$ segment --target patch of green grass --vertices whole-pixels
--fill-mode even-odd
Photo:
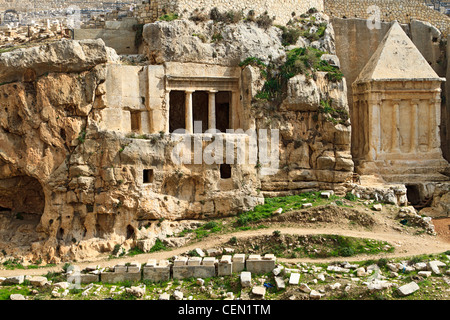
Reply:
[[[84,130],[82,130],[79,135],[78,138],[77,138],[80,143],[84,143],[86,138],[86,131]]]
[[[358,199],[358,197],[352,193],[350,192],[348,192],[345,196],[344,198],[350,201],[357,201]]]
[[[26,287],[22,287],[19,289],[18,290],[17,286],[0,286],[0,300],[10,300],[11,293],[12,294],[21,294],[24,296],[29,296],[30,294],[30,289],[29,289]]]
[[[21,263],[19,260],[15,259],[8,259],[10,260],[6,260],[2,265],[6,268],[5,269],[9,270],[20,269],[25,269],[25,268]]]
[[[307,237],[309,238],[307,242],[304,241],[303,237],[299,237],[298,240],[300,244],[294,251],[298,252],[304,256],[311,258],[343,257],[348,257],[360,254],[377,254],[381,252],[392,252],[394,249],[391,245],[389,250],[384,250],[383,247],[389,244],[387,242],[370,239],[349,237],[337,235],[315,235]],[[370,261],[370,264],[378,263],[375,261]],[[382,264],[383,260],[378,262]]]
[[[180,236],[185,236],[189,233],[194,233],[196,237],[196,239],[200,239],[208,236],[213,233],[217,233],[221,231],[222,231],[222,226],[220,222],[214,221],[210,221],[206,223],[197,228],[192,230],[186,229],[185,229],[177,235]]]
[[[66,281],[66,278],[62,273],[58,272],[48,272],[45,276],[48,280],[54,282],[52,283],[62,282]]]
[[[163,21],[167,21],[169,22],[175,20],[179,18],[179,15],[176,13],[167,13],[169,14],[165,14],[161,16],[160,16],[158,20]]]
[[[320,197],[320,192],[310,192],[297,195],[282,197],[266,198],[264,204],[256,206],[253,210],[239,214],[235,223],[239,226],[246,226],[250,223],[255,223],[265,219],[271,218],[275,210],[282,208],[284,212],[292,210],[297,210],[301,209],[304,203],[313,203],[313,206],[323,204],[327,201]]]
[[[349,115],[347,111],[346,110],[338,109],[333,108],[332,104],[332,100],[331,99],[326,101],[325,100],[321,100],[320,105],[318,112],[327,115],[326,120],[335,123],[339,123],[343,124],[344,123],[349,119]]]
[[[154,252],[167,250],[167,248],[165,244],[159,239],[156,239],[155,243],[150,250],[150,252]]]
[[[132,248],[128,251],[127,255],[129,256],[133,256],[145,253],[145,252],[138,247],[137,246]]]

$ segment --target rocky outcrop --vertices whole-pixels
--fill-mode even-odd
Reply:
[[[211,20],[207,22],[197,24],[189,20],[176,20],[171,22],[159,21],[144,26],[143,37],[147,45],[147,55],[150,61],[159,64],[170,61],[181,62],[193,62],[231,66],[236,66],[242,61],[249,57],[258,57],[268,63],[270,56],[274,61],[285,56],[280,36],[282,31],[274,26],[267,29],[260,28],[254,23],[222,24],[215,23]]]
[[[1,83],[17,81],[23,81],[28,82],[33,81],[38,77],[51,72],[79,72],[88,70],[99,64],[110,62],[117,62],[119,58],[113,49],[105,46],[103,40],[102,39],[92,40],[70,41],[66,40],[54,42],[40,46],[19,49],[0,55],[0,75]]]
[[[264,202],[263,195],[281,195],[315,189],[333,189],[344,193],[343,183],[352,176],[353,165],[350,155],[350,127],[344,79],[330,80],[326,72],[317,71],[292,77],[282,89],[282,100],[258,99],[258,94],[268,81],[256,66],[238,66],[247,57],[258,57],[262,62],[278,68],[287,60],[279,27],[264,29],[251,22],[217,26],[210,22],[196,24],[191,21],[179,20],[171,22],[159,22],[145,26],[144,34],[151,63],[165,65],[137,66],[120,66],[116,54],[101,41],[62,41],[27,49],[22,49],[1,55],[0,92],[0,247],[8,257],[21,256],[32,261],[40,260],[53,263],[61,261],[91,259],[103,253],[111,253],[118,244],[125,250],[136,247],[148,252],[158,239],[165,239],[167,246],[183,244],[183,239],[167,237],[190,227],[190,220],[234,215]],[[176,144],[167,130],[131,131],[137,113],[146,126],[168,122],[166,91],[163,83],[168,69],[184,67],[185,74],[176,81],[190,77],[189,71],[194,70],[197,77],[203,77],[199,70],[222,72],[226,69],[210,64],[232,66],[224,81],[232,78],[239,82],[235,90],[242,94],[242,108],[234,110],[234,116],[253,129],[279,129],[279,168],[275,174],[263,175],[264,163],[233,165],[231,178],[222,178],[219,164],[176,164],[171,156]],[[126,71],[129,77],[120,77]],[[327,43],[318,41],[319,47]]]

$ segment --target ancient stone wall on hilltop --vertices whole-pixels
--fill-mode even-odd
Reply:
[[[413,19],[427,21],[437,28],[446,36],[450,30],[450,18],[426,6],[423,2],[416,0],[404,0],[400,1],[396,0],[324,0],[324,12],[331,17],[346,18],[353,18],[372,19],[377,15],[377,11],[373,9],[373,5],[379,8],[380,18],[381,22],[387,22],[396,20],[400,23],[408,23]]]
[[[82,9],[85,8],[93,8],[102,7],[106,5],[112,5],[117,4],[119,7],[125,4],[138,3],[143,2],[139,0],[125,0],[119,1],[113,0],[102,2],[95,0],[44,0],[40,1],[32,0],[0,0],[0,11],[13,9],[14,10],[27,12],[41,10],[58,9],[62,9],[67,8],[71,6],[76,6]]]
[[[323,9],[323,0],[272,0],[232,1],[210,0],[156,0],[144,5],[140,6],[138,16],[142,23],[149,23],[155,21],[162,15],[169,12],[187,15],[187,16],[195,10],[203,11],[209,13],[211,9],[216,7],[221,11],[226,11],[230,10],[243,11],[245,15],[249,10],[254,10],[257,16],[267,11],[268,15],[276,17],[275,23],[285,24],[291,19],[294,12],[298,15],[306,12],[311,8],[315,8],[321,12]]]

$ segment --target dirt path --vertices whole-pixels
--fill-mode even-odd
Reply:
[[[392,231],[376,231],[346,230],[339,228],[291,228],[271,227],[273,228],[246,231],[242,231],[230,234],[209,236],[202,241],[168,251],[164,251],[137,255],[133,257],[127,257],[115,259],[105,259],[97,261],[79,263],[75,264],[82,268],[91,265],[98,265],[101,267],[113,266],[120,262],[125,262],[137,261],[141,263],[146,263],[148,259],[168,259],[175,255],[179,255],[196,248],[210,248],[223,245],[232,237],[241,238],[273,234],[273,230],[278,230],[284,234],[300,235],[319,234],[331,234],[373,239],[386,241],[395,247],[394,253],[384,253],[377,255],[359,255],[352,257],[345,257],[318,259],[303,258],[289,259],[278,259],[279,261],[290,262],[312,262],[353,261],[394,257],[405,257],[423,254],[441,253],[450,249],[450,239],[447,237],[424,235],[410,235],[403,233],[394,233]],[[61,271],[61,265],[55,267],[25,270],[21,269],[11,270],[0,270],[0,277],[4,277],[18,275],[44,275],[48,272],[57,272]]]

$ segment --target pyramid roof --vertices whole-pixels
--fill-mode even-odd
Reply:
[[[444,81],[445,79],[438,76],[399,24],[395,21],[364,68],[359,75],[355,82],[379,81],[400,80],[408,80],[412,79],[421,80],[437,80]]]

